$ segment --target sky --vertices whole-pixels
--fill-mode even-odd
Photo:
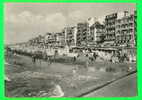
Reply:
[[[80,22],[87,20],[90,17],[97,17],[97,18],[116,12],[120,12],[126,10],[127,10],[132,13],[136,8],[136,7],[135,3],[5,3],[5,7],[4,11],[5,15],[4,19],[5,25],[5,44],[10,44],[22,42],[25,42],[34,37],[38,36],[39,34],[43,35],[48,32],[61,32],[62,29],[67,26],[73,26]]]

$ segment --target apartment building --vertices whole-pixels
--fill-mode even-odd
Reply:
[[[80,22],[82,23],[78,23],[77,26],[77,36],[76,37],[77,41],[76,42],[77,46],[84,46],[88,44],[88,40],[89,28],[89,24],[86,22]]]
[[[115,41],[117,46],[124,46],[131,47],[135,47],[136,43],[136,12],[132,14],[131,15],[128,11],[124,11],[125,15],[120,18],[117,19],[115,23],[116,23],[116,41]]]
[[[59,32],[57,33],[56,34],[56,41],[58,46],[64,46],[65,44],[65,34],[64,36],[63,32]]]
[[[69,46],[76,46],[76,44],[77,40],[76,42],[77,29],[74,25],[73,27],[65,27],[63,30],[63,34],[65,37],[65,44]]]
[[[115,41],[115,25],[116,27],[115,23],[117,18],[117,13],[112,13],[114,14],[107,15],[105,18],[105,27],[106,33],[105,38],[105,42],[110,43],[110,45],[114,45]]]
[[[95,44],[99,44],[104,42],[105,36],[105,26],[99,22],[97,20],[90,28],[90,33],[91,35],[89,41],[93,41]]]

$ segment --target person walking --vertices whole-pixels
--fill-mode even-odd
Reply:
[[[74,64],[76,61],[76,57],[74,55],[73,60]]]
[[[36,64],[36,56],[37,55],[33,54],[32,59],[33,64]]]
[[[86,57],[85,62],[86,60],[85,64],[85,68],[88,68],[89,66],[89,58],[87,53],[86,55]]]

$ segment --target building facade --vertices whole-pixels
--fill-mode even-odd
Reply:
[[[47,33],[43,36],[41,36],[41,35],[30,40],[30,43],[33,45],[43,46],[43,45],[47,47],[50,46],[70,46],[68,47],[75,46],[100,46],[115,46],[120,46],[135,47],[136,45],[136,35],[137,29],[136,31],[137,24],[136,17],[137,19],[136,11],[132,14],[131,15],[128,11],[125,11],[121,12],[110,14],[109,15],[98,18],[98,19],[94,17],[94,18],[92,17],[88,19],[84,22],[77,23],[77,25],[72,27],[65,27],[61,32],[55,33]]]
[[[84,46],[88,44],[88,40],[89,28],[89,24],[86,22],[81,22],[83,23],[78,23],[77,26],[77,33],[76,37],[77,41],[76,42],[77,46]]]
[[[95,43],[96,45],[104,42],[105,36],[105,27],[102,23],[101,25],[97,20],[90,28],[90,33],[91,37],[90,35],[91,38],[89,39],[90,41]]]
[[[125,15],[121,18],[117,19],[115,23],[116,23],[116,41],[115,41],[117,46],[133,47],[135,47],[136,43],[136,16],[135,12],[134,14],[129,14],[131,13],[124,11],[126,12],[123,12],[128,14],[123,14]]]
[[[112,46],[115,42],[115,25],[116,27],[115,22],[117,18],[117,13],[112,13],[114,14],[107,15],[105,18],[105,31],[106,29],[105,42],[106,42],[110,43]]]
[[[65,37],[65,44],[69,46],[75,46],[76,44],[76,34],[77,30],[76,32],[76,27],[66,27],[63,29],[63,33]]]
[[[59,32],[57,33],[56,34],[56,42],[58,46],[64,46],[65,44],[65,34],[64,36],[63,32]]]

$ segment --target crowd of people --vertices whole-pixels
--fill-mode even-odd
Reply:
[[[20,49],[7,47],[6,50],[7,51],[9,51],[13,53],[13,54],[17,54],[31,57],[32,59],[33,64],[37,64],[35,63],[37,62],[41,63],[42,60],[49,62],[50,65],[54,60],[55,62],[56,57],[58,56],[62,56],[64,59],[64,56],[67,56],[71,58],[73,62],[76,62],[78,58],[79,57],[84,55],[85,57],[85,63],[86,67],[89,66],[89,62],[94,62],[98,58],[102,59],[102,61],[108,61],[113,63],[117,63],[121,62],[121,63],[125,61],[129,61],[129,57],[126,53],[122,54],[118,51],[117,51],[114,53],[107,52],[103,51],[95,50],[87,49],[79,50],[79,52],[69,52],[69,50],[65,52],[63,52],[65,50],[61,49],[63,50],[57,49],[51,49],[50,51],[46,49],[41,51],[39,50],[28,52],[30,51],[26,52],[27,51],[23,50]],[[60,53],[61,50],[63,53]]]

